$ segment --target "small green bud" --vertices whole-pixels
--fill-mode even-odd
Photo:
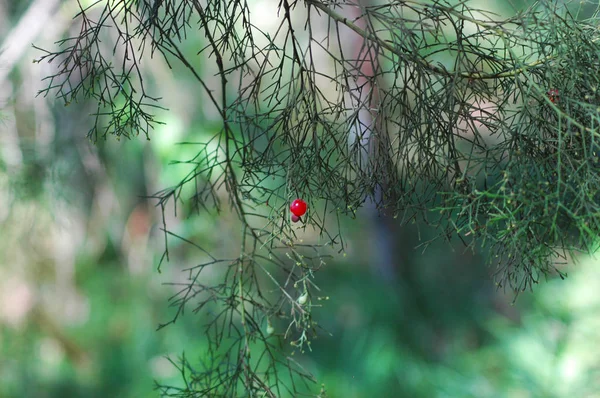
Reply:
[[[269,321],[267,325],[266,332],[267,336],[269,336],[273,334],[275,330],[275,329]]]
[[[308,299],[308,292],[305,292],[304,294],[299,297],[297,301],[298,303],[298,304],[302,305],[306,304],[306,303]]]

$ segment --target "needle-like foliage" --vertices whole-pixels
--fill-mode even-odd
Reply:
[[[221,121],[220,132],[199,146],[190,174],[175,186],[154,196],[164,210],[170,201],[201,211],[232,209],[240,220],[239,253],[235,258],[217,258],[196,243],[165,229],[165,243],[173,236],[196,246],[207,261],[188,270],[189,276],[171,302],[178,308],[176,319],[187,307],[210,315],[206,330],[210,348],[200,369],[183,358],[175,363],[185,380],[184,387],[157,386],[165,396],[290,396],[319,391],[312,376],[287,351],[309,347],[318,325],[311,312],[321,298],[313,277],[324,264],[328,246],[343,251],[344,241],[338,218],[354,214],[367,200],[402,223],[422,221],[438,228],[442,239],[460,238],[468,248],[487,250],[500,286],[522,291],[556,269],[556,264],[579,252],[594,252],[600,225],[599,189],[600,39],[596,9],[584,19],[579,12],[590,4],[541,1],[507,19],[464,2],[406,0],[377,3],[343,1],[285,0],[264,3],[278,10],[273,30],[263,30],[249,0],[106,0],[83,7],[72,23],[80,25],[79,33],[58,43],[58,49],[45,52],[38,61],[55,61],[56,71],[43,94],[55,94],[66,103],[89,97],[97,106],[89,137],[151,135],[158,98],[148,93],[142,66],[158,55],[167,65],[183,64]],[[289,220],[288,203],[299,196],[310,204],[301,229],[315,230],[320,242],[302,244]],[[197,56],[213,67],[216,77],[197,69]],[[206,283],[207,270],[217,269],[222,277],[219,283]],[[189,37],[202,37],[202,45],[190,53]],[[189,186],[193,193],[191,199],[182,195]],[[228,202],[222,203],[222,190],[226,190]],[[279,332],[272,324],[287,325]]]

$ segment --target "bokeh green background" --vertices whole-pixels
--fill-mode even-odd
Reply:
[[[150,140],[102,140],[92,145],[85,136],[90,124],[91,105],[83,101],[66,107],[51,98],[36,97],[53,65],[31,63],[40,54],[30,43],[49,48],[57,38],[77,32],[71,20],[76,2],[0,0],[0,38],[4,51],[0,55],[0,397],[156,397],[155,383],[181,385],[180,376],[168,358],[176,361],[183,353],[193,363],[201,361],[206,342],[202,316],[189,312],[175,324],[157,331],[158,325],[171,319],[175,311],[167,301],[177,290],[169,283],[184,279],[183,268],[198,263],[199,252],[175,239],[169,241],[170,261],[157,270],[164,247],[161,212],[147,196],[177,183],[189,170],[189,165],[169,163],[190,158],[196,153],[195,145],[176,145],[182,141],[202,141],[219,129],[213,113],[197,95],[191,77],[179,65],[171,72],[158,58],[147,70],[168,111],[158,115],[164,123],[153,132]],[[367,207],[343,222],[342,229],[348,240],[346,254],[334,258],[318,276],[318,284],[329,298],[314,314],[326,332],[313,342],[312,352],[297,355],[331,397],[600,397],[600,269],[597,259],[584,257],[561,268],[569,274],[568,280],[552,279],[521,295],[514,304],[514,294],[497,290],[481,256],[463,252],[462,246],[440,243],[423,252],[415,249],[419,233],[424,240],[431,233],[423,225],[400,228],[394,220],[377,216]],[[177,214],[167,207],[167,221],[170,229],[215,250],[227,251],[231,232],[239,228],[233,214]],[[40,26],[22,26],[24,19],[33,10]],[[275,1],[253,1],[258,10],[277,6]],[[498,3],[495,11],[510,13],[511,6]],[[190,38],[185,45],[194,50],[200,43]],[[200,70],[208,65],[197,59]]]

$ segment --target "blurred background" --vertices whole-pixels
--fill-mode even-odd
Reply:
[[[176,291],[168,283],[182,278],[181,269],[198,262],[192,246],[170,241],[170,262],[157,269],[164,247],[160,209],[144,197],[175,184],[190,170],[184,165],[169,165],[171,161],[191,158],[195,147],[176,145],[181,141],[203,141],[219,128],[210,109],[204,109],[190,76],[177,65],[173,72],[158,60],[147,66],[168,112],[160,112],[157,118],[166,123],[155,130],[150,139],[116,140],[111,138],[92,144],[86,137],[93,108],[83,101],[66,106],[51,98],[35,97],[48,84],[41,80],[52,73],[52,65],[31,63],[42,54],[30,45],[51,49],[58,38],[78,33],[71,19],[78,10],[75,0],[0,0],[0,291],[0,397],[158,397],[153,383],[180,384],[179,374],[169,360],[184,354],[194,364],[204,351],[203,316],[189,313],[174,324],[157,331],[158,325],[175,315],[167,300]],[[600,397],[600,269],[597,258],[580,257],[579,262],[564,267],[569,279],[543,281],[533,293],[514,294],[497,290],[483,257],[464,251],[460,245],[438,244],[424,251],[414,248],[433,234],[424,226],[399,227],[393,219],[378,216],[368,206],[342,224],[349,244],[345,255],[334,258],[318,276],[318,284],[330,298],[314,315],[328,332],[313,342],[313,350],[300,358],[332,397]],[[183,236],[219,247],[238,226],[235,216],[203,214],[195,217],[176,217],[169,211],[168,227]],[[275,9],[277,1],[250,1],[257,13]],[[509,14],[514,6],[497,2],[495,12]]]

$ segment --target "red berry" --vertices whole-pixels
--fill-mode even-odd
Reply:
[[[301,199],[295,199],[290,206],[290,211],[296,216],[300,217],[306,213],[307,209],[307,204]]]
[[[555,88],[553,88],[549,90],[547,94],[551,102],[554,103],[558,102],[560,97],[559,94],[559,90]]]
[[[298,222],[300,219],[300,217],[295,215],[292,215],[291,217],[291,221],[294,223]]]

